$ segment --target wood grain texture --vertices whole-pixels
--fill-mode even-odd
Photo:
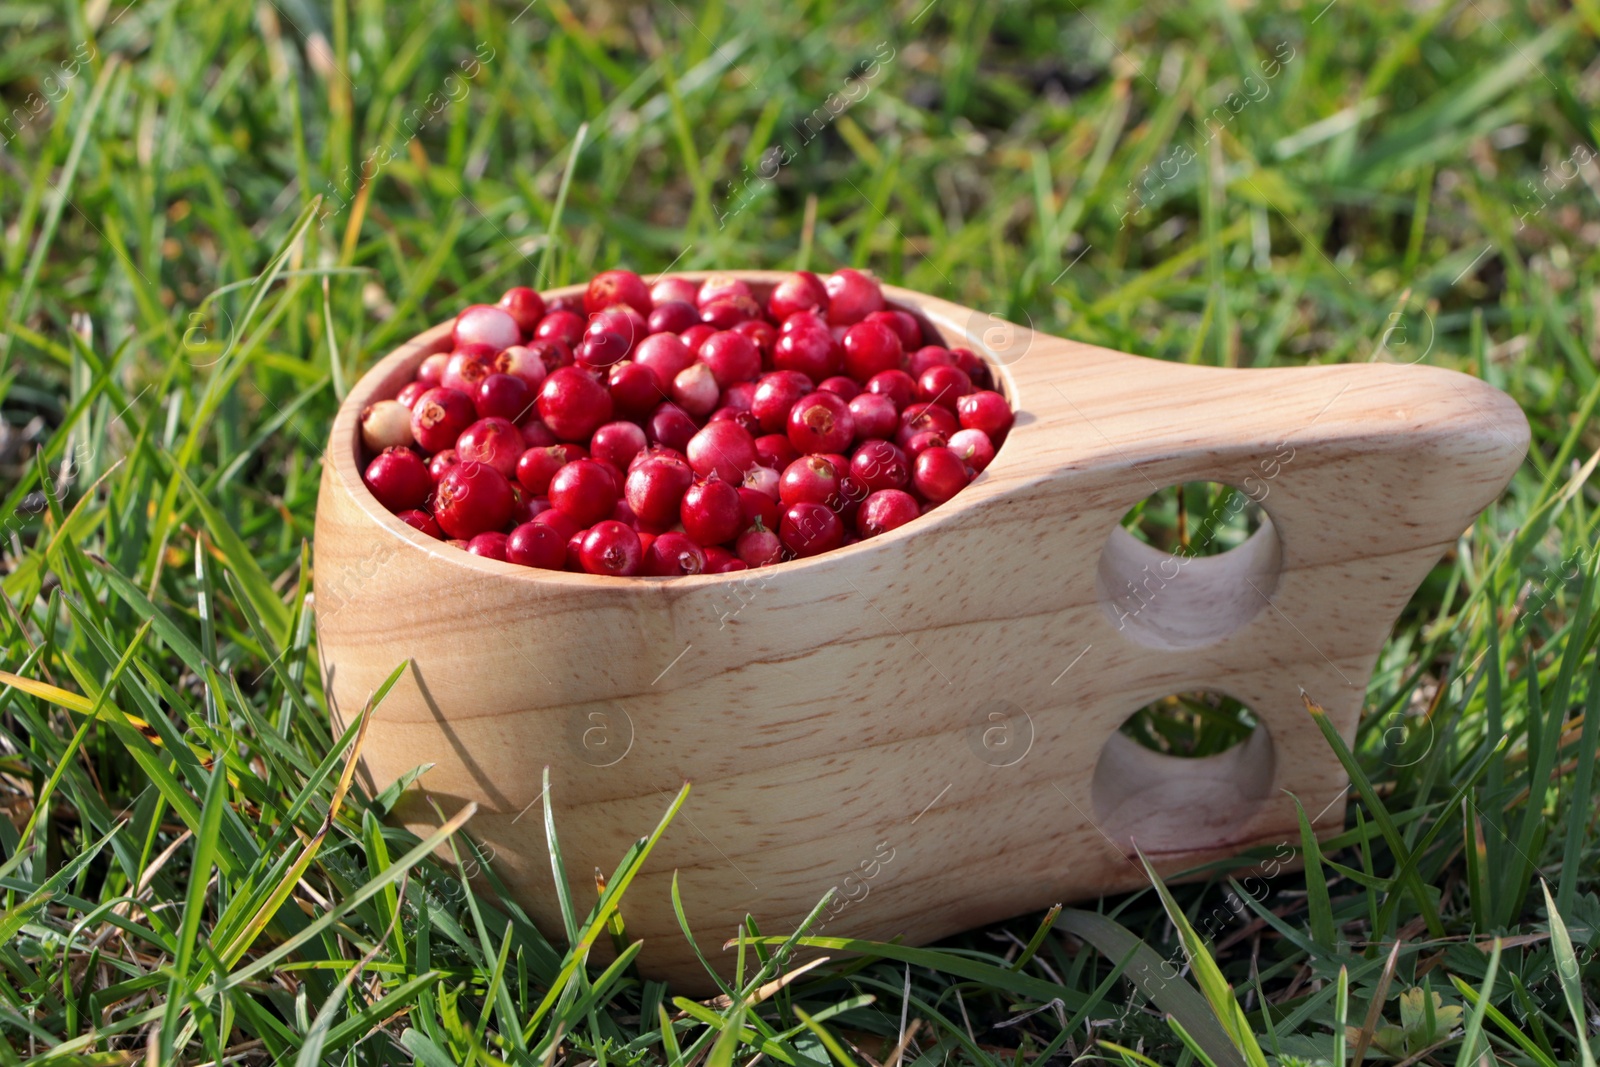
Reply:
[[[421,764],[433,764],[398,810],[418,830],[470,800],[481,806],[470,827],[521,904],[553,935],[561,930],[539,809],[541,769],[548,764],[563,851],[580,911],[594,902],[593,868],[608,871],[689,780],[691,798],[622,904],[630,938],[645,938],[641,969],[695,990],[707,984],[671,911],[670,882],[676,870],[689,920],[710,960],[732,970],[722,944],[748,912],[770,933],[788,933],[831,887],[840,895],[826,933],[922,942],[1036,908],[1143,885],[1135,843],[1166,873],[1299,839],[1291,792],[1328,832],[1343,825],[1345,775],[1301,705],[1302,690],[1322,704],[1347,739],[1354,733],[1369,672],[1395,618],[1423,577],[1508,481],[1528,445],[1527,421],[1509,397],[1470,377],[1432,367],[1380,365],[1238,370],[1172,365],[1036,333],[925,295],[885,288],[947,340],[989,353],[1020,417],[990,468],[952,502],[892,533],[834,553],[753,573],[671,579],[605,579],[522,568],[472,556],[412,531],[371,499],[359,480],[357,426],[363,405],[396,392],[425,355],[447,345],[449,324],[429,330],[384,359],[357,384],[338,414],[324,467],[315,538],[315,588],[323,668],[338,717],[349,717],[402,660],[412,666],[379,709],[364,748],[365,774],[379,788]],[[1244,545],[1221,556],[1178,559],[1145,546],[1118,525],[1126,510],[1158,489],[1195,480],[1230,483],[1259,501],[1270,520]],[[1209,759],[1181,760],[1147,751],[1117,732],[1129,714],[1163,695],[1204,688],[1246,703],[1262,723],[1249,742]],[[745,272],[760,287],[782,275]]]

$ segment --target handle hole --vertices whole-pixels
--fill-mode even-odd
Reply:
[[[1201,852],[1225,847],[1248,836],[1248,821],[1270,795],[1276,768],[1271,736],[1249,708],[1226,694],[1209,690],[1168,695],[1134,712],[1106,742],[1097,761],[1091,785],[1091,796],[1099,826],[1117,846],[1131,853],[1135,845],[1147,853]]]
[[[1281,567],[1281,545],[1269,515],[1240,488],[1215,483],[1191,483],[1162,490],[1136,505],[1110,533],[1101,553],[1097,573],[1097,595],[1108,619],[1126,638],[1149,647],[1167,650],[1194,648],[1218,642],[1258,615],[1276,587]]]

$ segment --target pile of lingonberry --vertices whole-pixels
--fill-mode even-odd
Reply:
[[[1012,410],[973,351],[928,344],[914,316],[886,306],[879,283],[868,274],[845,268],[826,278],[798,271],[776,285],[764,308],[742,279],[714,275],[700,283],[668,276],[650,285],[633,272],[612,269],[594,277],[583,295],[546,300],[529,287],[512,288],[496,305],[469,306],[455,320],[452,352],[429,355],[397,398],[373,403],[361,415],[361,437],[370,457],[363,479],[377,500],[414,528],[483,556],[535,567],[617,576],[668,576],[735,571],[807,557],[894,529],[955,495],[989,464],[1012,423]]]

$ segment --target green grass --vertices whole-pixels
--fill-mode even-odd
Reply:
[[[1600,233],[1597,101],[1595,0],[1279,3],[832,6],[309,3],[0,4],[0,243],[3,605],[0,648],[0,1061],[56,1063],[885,1063],[905,1032],[904,1064],[1066,1062],[1592,1064],[1600,983],[1596,494]],[[742,984],[725,1004],[691,1002],[621,966],[584,968],[581,947],[610,936],[601,913],[545,933],[472,889],[470,823],[449,865],[383,818],[394,797],[344,789],[349,738],[329,734],[307,593],[319,456],[336,403],[373,358],[450,309],[524,281],[549,288],[615,263],[640,269],[854,265],[1018,322],[1163,359],[1238,366],[1413,359],[1472,372],[1515,396],[1534,425],[1528,463],[1418,591],[1381,656],[1350,762],[1358,787],[1343,834],[1271,849],[1243,874],[1108,899],[973,932],[928,950],[882,945],[756,1002],[779,960],[752,929]],[[617,859],[606,902],[621,898],[643,851]],[[1309,874],[1283,869],[1304,847]]]

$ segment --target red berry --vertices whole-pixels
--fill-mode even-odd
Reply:
[[[578,366],[590,369],[606,369],[627,358],[632,346],[623,334],[607,330],[588,333],[574,350],[574,361]]]
[[[547,308],[547,315],[559,311],[568,312],[580,315],[585,314],[582,294],[568,294],[553,296],[546,300]]]
[[[571,462],[584,457],[582,449],[577,449],[575,454],[569,452],[577,446],[559,444],[544,447],[530,448],[523,452],[517,461],[516,476],[519,485],[532,497],[542,497],[547,494],[550,483],[557,471]]]
[[[785,434],[768,434],[755,437],[755,444],[759,463],[776,471],[780,471],[799,458],[799,454]]]
[[[894,331],[904,351],[911,352],[923,344],[923,332],[920,323],[908,312],[896,308],[870,313],[863,321],[867,322],[882,323]]]
[[[910,463],[905,452],[890,442],[883,440],[870,440],[863,443],[850,458],[850,474],[869,490],[904,489],[910,482]]]
[[[957,401],[972,392],[972,382],[965,372],[954,366],[940,366],[929,367],[918,379],[918,400],[937,404],[953,412],[957,411]]]
[[[838,373],[842,367],[843,355],[841,348],[826,330],[802,328],[781,335],[773,348],[773,364],[776,369],[796,371],[805,374],[815,382]]]
[[[730,421],[742,428],[753,437],[760,434],[760,423],[749,411],[741,411],[727,406],[714,411],[708,419],[708,423],[723,421]]]
[[[648,314],[652,307],[650,289],[638,275],[630,271],[615,268],[596,275],[589,283],[584,295],[584,308],[590,315],[616,304],[627,304],[643,314]]]
[[[957,455],[947,447],[933,447],[924,451],[916,458],[913,471],[913,484],[916,490],[924,499],[933,504],[943,503],[960,491],[971,480],[971,472]]]
[[[775,286],[768,303],[768,311],[772,318],[781,322],[796,312],[820,309],[826,309],[829,299],[827,290],[820,277],[810,271],[796,271]]]
[[[530,336],[546,312],[545,302],[536,290],[521,285],[507,290],[497,304],[511,316],[524,336]]]
[[[888,326],[880,322],[862,321],[850,327],[845,333],[842,346],[845,372],[857,381],[866,382],[874,375],[886,371],[900,369],[903,357],[902,345],[898,335]]]
[[[559,341],[569,349],[581,342],[587,323],[583,316],[568,310],[554,310],[548,312],[534,330],[534,339],[538,341]]]
[[[694,307],[697,303],[699,285],[694,282],[680,276],[666,276],[659,279],[651,286],[650,293],[653,307],[659,307],[668,302],[682,302]]]
[[[780,524],[779,535],[783,545],[798,557],[805,558],[840,547],[844,533],[842,524],[837,514],[824,505],[810,502],[801,502],[792,505],[785,511]]]
[[[625,498],[641,523],[658,528],[670,527],[679,520],[682,500],[694,481],[693,471],[686,462],[668,455],[657,454],[648,458],[628,474],[625,483]]]
[[[652,442],[682,452],[699,428],[695,421],[679,406],[670,402],[664,402],[653,411],[646,422],[647,435]]]
[[[751,405],[751,411],[759,421],[762,429],[769,433],[786,432],[790,410],[799,400],[813,391],[812,379],[799,372],[779,370],[764,374],[757,383]]]
[[[608,463],[620,470],[626,470],[635,456],[646,448],[647,442],[643,429],[633,422],[619,421],[605,424],[596,430],[590,444],[590,453],[594,458]]]
[[[738,382],[725,389],[719,399],[719,407],[727,407],[743,412],[751,412],[757,385],[754,381]]]
[[[396,401],[408,410],[412,408],[419,397],[436,383],[431,383],[415,380],[404,385],[397,394]]]
[[[1012,424],[1014,416],[1006,399],[999,393],[987,390],[980,390],[961,397],[957,400],[956,410],[962,428],[982,431],[993,441],[1001,440]]]
[[[696,363],[682,371],[673,379],[670,393],[674,402],[692,417],[703,418],[715,409],[720,390],[712,372],[705,364]]]
[[[870,494],[861,505],[856,518],[856,528],[862,537],[872,537],[896,528],[918,517],[920,513],[920,506],[910,494],[897,489],[883,489]]]
[[[480,346],[471,346],[457,349],[448,358],[441,382],[441,386],[457,390],[474,397],[478,386],[485,377],[494,372],[495,354]]]
[[[475,399],[476,410],[481,417],[497,417],[515,422],[525,417],[534,409],[534,393],[523,378],[495,371],[480,381]]]
[[[659,391],[664,394],[678,374],[693,364],[695,359],[694,354],[681,338],[669,333],[648,335],[637,347],[632,355],[632,361],[653,371],[657,379]]]
[[[570,345],[561,339],[534,340],[524,347],[538,358],[545,368],[545,376],[562,367],[573,365],[574,361]],[[542,376],[539,385],[544,380]]]
[[[753,294],[747,283],[736,277],[724,274],[714,274],[707,277],[700,285],[696,301],[698,306],[703,309],[709,304],[717,300],[737,297],[752,298]]]
[[[791,441],[801,453],[841,452],[848,447],[855,435],[855,426],[846,401],[834,393],[815,392],[799,400],[788,414],[787,431]]]
[[[680,508],[680,517],[686,534],[702,546],[721,544],[736,537],[742,530],[742,514],[739,493],[732,484],[717,479],[695,483],[684,495]]]
[[[675,300],[657,304],[647,317],[647,329],[650,334],[668,333],[679,334],[700,322],[700,313],[693,304]]]
[[[509,562],[526,566],[557,570],[562,569],[565,563],[567,535],[548,523],[530,521],[513,528],[507,539],[505,559]]]
[[[992,376],[988,364],[968,348],[957,347],[950,350],[956,366],[966,373],[978,389],[992,389]]]
[[[479,533],[468,541],[466,551],[472,554],[503,561],[507,560],[507,534],[495,531]]]
[[[583,535],[580,550],[580,560],[584,571],[591,574],[615,576],[629,576],[639,574],[643,553],[638,535],[632,528],[622,522],[606,520],[597,523]]]
[[[838,498],[842,472],[829,457],[814,454],[801,457],[787,466],[780,477],[779,499],[785,505],[803,502],[826,504]]]
[[[617,502],[618,490],[614,477],[603,464],[593,459],[583,459],[566,464],[552,477],[548,489],[548,496],[554,508],[567,514],[581,526],[588,527],[610,516]]]
[[[949,437],[948,447],[968,466],[975,472],[983,472],[993,459],[996,452],[988,436],[980,430],[972,429],[964,429]]]
[[[763,527],[745,531],[737,540],[735,547],[736,554],[746,565],[752,568],[776,564],[782,561],[783,545],[776,532],[770,528]]]
[[[532,390],[537,390],[547,376],[550,369],[537,348],[517,344],[496,355],[492,365],[495,372],[510,375],[519,379]],[[542,349],[550,347],[549,343],[538,343]]]
[[[831,325],[851,325],[860,321],[873,312],[884,309],[884,301],[880,285],[874,277],[856,270],[844,268],[829,276],[823,283],[829,296],[828,319]]]
[[[756,344],[759,353],[764,357],[770,357],[778,336],[778,330],[768,322],[761,319],[753,319],[740,323],[733,328],[734,332],[746,337]]]
[[[626,304],[615,304],[591,315],[585,331],[586,336],[596,335],[603,332],[617,333],[627,341],[630,347],[642,339],[648,332],[646,315]]]
[[[861,394],[862,388],[857,381],[849,377],[841,375],[836,375],[825,379],[817,384],[817,391],[830,392],[839,396],[847,402],[851,401]]]
[[[710,369],[719,387],[726,388],[734,384],[755,379],[761,372],[761,351],[755,342],[740,332],[724,331],[712,335],[699,348],[696,358]]]
[[[907,406],[901,413],[900,427],[896,432],[896,443],[904,447],[916,433],[932,430],[948,437],[961,427],[951,410],[941,406],[918,402]]]
[[[897,410],[902,410],[915,398],[916,382],[909,374],[898,369],[877,374],[866,382],[866,392],[887,397],[893,401]]]
[[[828,332],[830,328],[824,311],[798,311],[784,318],[780,325],[780,336],[798,331],[812,329]]]
[[[697,352],[703,342],[719,330],[715,327],[704,323],[700,323],[680,333],[680,338],[691,352]]]
[[[423,383],[427,388],[441,384],[444,370],[447,363],[449,354],[444,352],[436,352],[424,358],[420,364],[416,373],[416,381]]]
[[[506,309],[489,305],[473,305],[462,311],[457,317],[454,328],[453,338],[457,347],[469,343],[487,345],[496,353],[522,341],[522,331],[516,320]]]
[[[869,393],[864,393],[849,401],[848,408],[854,423],[857,440],[886,439],[891,438],[899,425],[899,417],[893,401],[886,396]]]
[[[396,513],[396,517],[415,529],[435,539],[443,539],[443,532],[432,515],[423,510],[407,509]]]
[[[670,577],[703,573],[706,568],[706,553],[697,543],[685,534],[676,532],[665,532],[656,537],[645,551],[641,573],[649,576]]]
[[[611,420],[613,413],[613,404],[608,390],[587,373],[575,367],[563,367],[550,374],[541,387],[537,403],[539,415],[543,421],[558,438],[572,442],[587,441],[598,427]]]
[[[700,319],[703,323],[722,331],[727,331],[744,322],[756,319],[762,314],[760,306],[749,296],[734,296],[720,298],[701,305]]]
[[[699,477],[708,478],[714,475],[724,481],[739,484],[747,470],[756,465],[757,457],[753,437],[732,418],[709,423],[691,438],[685,451],[690,465]]]
[[[922,453],[931,448],[948,446],[949,441],[946,435],[937,431],[927,430],[915,433],[905,443],[904,450],[909,459],[913,464]]]
[[[560,569],[565,565],[567,544],[576,534],[581,533],[583,528],[563,512],[552,508],[537,514],[530,522],[534,524],[547,526],[554,530],[559,537],[562,548],[561,562],[553,569]]]
[[[515,474],[519,460],[525,449],[525,442],[521,432],[514,424],[504,418],[490,417],[473,422],[458,438],[454,447],[462,463],[472,462],[487,463],[509,479]]]
[[[411,449],[397,446],[385,449],[368,464],[364,473],[364,481],[375,498],[392,513],[421,507],[433,490],[433,482],[427,467],[419,456]]]
[[[776,469],[757,464],[746,471],[740,488],[748,488],[759,492],[776,502],[780,497],[780,485],[781,475]]]
[[[439,481],[434,495],[434,514],[443,530],[453,538],[469,539],[480,533],[505,527],[511,518],[514,505],[513,493],[509,482],[500,472],[487,464],[463,462],[449,469]]]
[[[428,460],[428,467],[431,479],[436,484],[451,467],[457,465],[460,461],[455,449],[451,448],[437,453]]]
[[[457,390],[444,387],[435,387],[425,392],[411,408],[412,434],[417,444],[426,452],[435,453],[453,447],[457,437],[477,418],[475,407],[468,395]]]
[[[661,384],[654,371],[635,362],[622,362],[611,367],[608,374],[609,388],[617,413],[636,419],[644,417],[664,399]]]
[[[706,549],[707,560],[706,573],[715,574],[728,573],[748,569],[747,565],[730,551],[719,546],[711,546]]]
[[[376,453],[390,447],[407,447],[414,443],[411,427],[411,412],[407,406],[396,400],[380,400],[366,407],[361,414],[360,431],[363,444],[370,451]]]

